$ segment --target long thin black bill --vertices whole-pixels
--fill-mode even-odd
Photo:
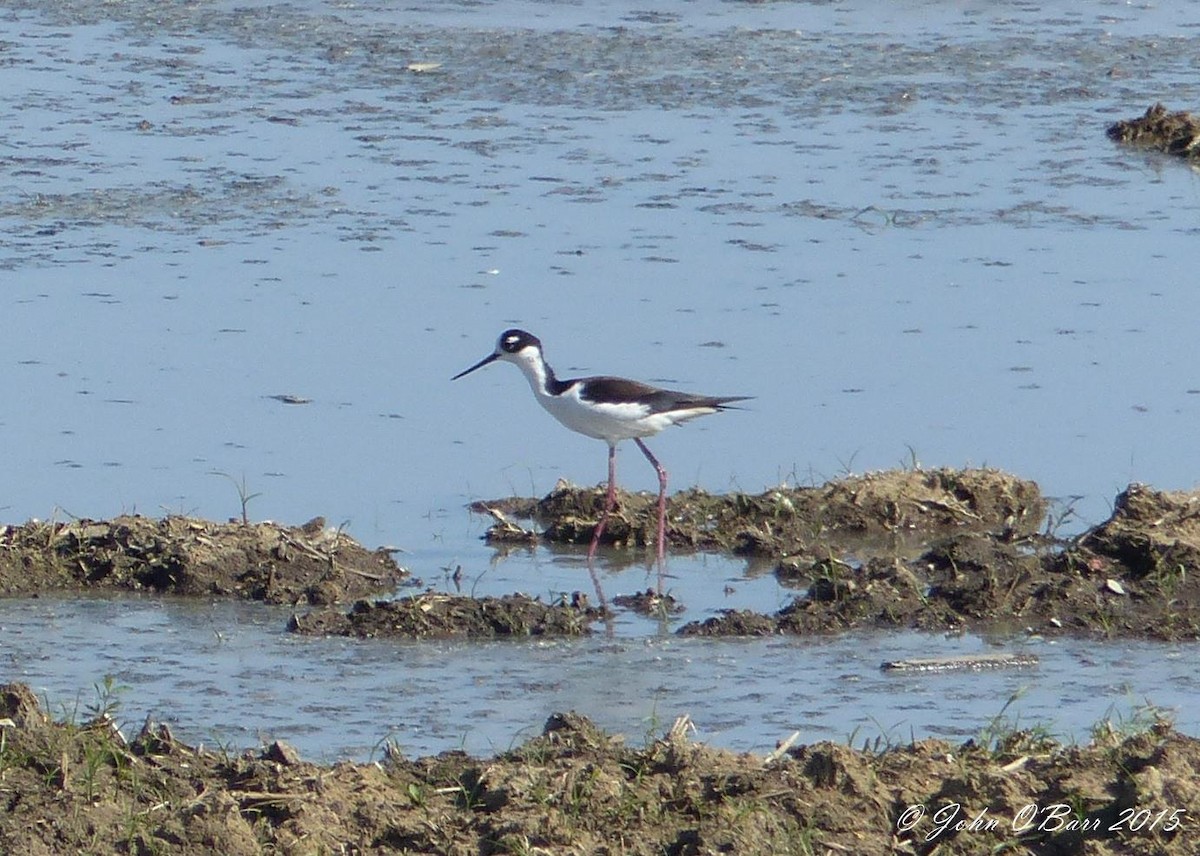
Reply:
[[[451,378],[452,381],[460,378],[495,361],[498,357],[497,353],[492,353],[471,367]]]

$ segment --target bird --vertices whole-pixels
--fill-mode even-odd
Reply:
[[[655,469],[659,484],[657,532],[657,556],[660,569],[665,559],[665,534],[667,471],[641,439],[657,434],[665,428],[702,416],[728,410],[733,403],[748,400],[753,396],[708,396],[660,388],[622,377],[597,376],[560,380],[546,360],[541,341],[531,333],[513,327],[500,334],[494,351],[450,380],[457,380],[496,361],[511,362],[519,368],[529,383],[538,402],[566,428],[589,437],[605,441],[608,446],[608,482],[604,510],[594,530],[587,556],[589,564],[593,559],[616,499],[616,447],[622,440],[632,439]]]

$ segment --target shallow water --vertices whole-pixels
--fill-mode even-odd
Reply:
[[[645,634],[645,628],[623,627],[612,637],[528,642],[411,642],[302,638],[280,633],[287,611],[255,605],[156,599],[45,599],[0,602],[0,622],[10,663],[7,678],[30,682],[55,715],[85,719],[88,706],[97,704],[96,676],[114,675],[119,722],[130,735],[147,715],[169,723],[180,739],[236,748],[284,738],[310,759],[369,758],[390,738],[414,756],[454,748],[490,755],[536,735],[550,711],[580,710],[634,742],[657,736],[680,713],[692,715],[698,741],[763,753],[798,729],[801,742],[821,740],[894,743],[931,735],[958,741],[1008,727],[1042,727],[1065,741],[1086,740],[1092,727],[1106,717],[1119,726],[1148,722],[1143,687],[1148,673],[1163,681],[1153,699],[1188,733],[1196,733],[1200,715],[1190,701],[1200,691],[1187,646],[1035,640],[1013,647],[1038,654],[1039,666],[977,673],[897,674],[880,671],[883,660],[995,650],[978,637],[946,638],[912,633],[847,635],[831,639],[707,640]]]
[[[606,371],[708,392],[757,395],[750,410],[701,421],[650,441],[679,485],[751,490],[901,464],[1003,466],[1075,506],[1068,530],[1104,519],[1112,496],[1132,479],[1176,489],[1195,485],[1200,448],[1188,441],[1200,410],[1191,325],[1200,303],[1193,281],[1200,184],[1184,165],[1112,147],[1102,129],[1165,96],[1179,109],[1198,102],[1192,66],[1200,34],[1168,10],[1124,4],[906,2],[813,4],[513,2],[442,4],[87,2],[0,2],[5,88],[0,94],[0,264],[5,335],[0,340],[5,519],[173,510],[220,518],[237,515],[243,478],[252,516],[298,523],[320,513],[367,543],[403,546],[402,562],[433,585],[458,564],[477,593],[588,589],[580,563],[542,550],[493,562],[465,502],[505,494],[544,494],[560,476],[585,484],[604,478],[604,446],[565,432],[536,407],[516,372],[501,366],[449,384],[513,323],[538,333],[559,373]],[[574,707],[622,729],[587,664],[609,681],[622,659],[599,642],[509,647],[400,645],[426,665],[423,704],[471,707],[489,680],[455,659],[527,670],[526,683],[568,686],[563,696],[534,696],[490,742],[541,722],[553,707]],[[796,670],[793,647],[826,651],[842,642],[703,643],[668,639],[633,618],[617,638],[642,657],[684,657],[672,692],[648,696],[636,717],[713,709],[724,720],[789,724],[795,705],[766,666],[726,710],[679,688],[714,683],[712,661],[752,651],[808,684],[838,675]],[[724,605],[776,609],[788,596],[771,583],[746,583],[741,562],[674,557],[672,586],[697,615]],[[1125,679],[1088,683],[1080,728],[1129,695],[1169,705],[1178,683],[1166,650],[1123,672],[1129,646],[1078,645]],[[266,666],[330,687],[352,666],[322,656],[392,657],[395,647],[282,639],[272,618]],[[1008,675],[979,699],[939,698],[926,722],[977,723],[993,714],[1024,675]],[[67,699],[119,665],[86,661],[78,673],[54,652],[38,684]],[[295,739],[293,699],[282,693],[238,723]],[[253,609],[224,606],[222,656],[260,659],[263,639],[236,643]],[[408,737],[414,747],[444,747],[472,728],[440,715]],[[180,723],[209,724],[204,694],[173,688]],[[627,488],[652,489],[654,473],[626,450],[619,475]],[[390,727],[387,709],[362,706],[364,747]],[[134,698],[163,679],[146,670],[124,678]],[[190,625],[183,606],[162,604],[164,626]],[[631,568],[610,586],[628,592],[647,580]],[[645,658],[618,673],[643,690]],[[888,710],[896,700],[886,692],[851,704]],[[36,617],[39,602],[4,605]]]

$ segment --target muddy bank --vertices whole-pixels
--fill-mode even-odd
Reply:
[[[1040,635],[1084,634],[1169,640],[1200,640],[1200,493],[1162,492],[1134,484],[1117,497],[1112,518],[1069,542],[1060,543],[1045,539],[1007,539],[984,533],[962,534],[936,542],[914,560],[879,553],[855,565],[832,558],[814,562],[805,569],[782,563],[776,571],[807,590],[776,614],[767,616],[735,610],[683,626],[679,632],[685,635],[750,635],[830,633],[855,627],[912,628],[934,631],[985,630],[996,625]]]
[[[1047,504],[1035,483],[993,470],[902,470],[836,480],[820,487],[779,489],[755,495],[682,492],[670,498],[668,532],[674,549],[723,550],[768,559],[783,586],[797,589],[794,599],[772,616],[731,608],[678,629],[682,634],[747,635],[832,633],[856,627],[912,628],[939,632],[998,629],[1046,635],[1085,634],[1177,640],[1200,637],[1200,493],[1169,493],[1135,485],[1117,497],[1112,518],[1067,542],[1042,534]],[[299,527],[129,516],[108,521],[34,522],[0,529],[0,593],[15,595],[64,590],[137,589],[197,596],[228,596],[327,608],[292,618],[292,631],[316,635],[433,637],[579,635],[617,608],[669,618],[687,604],[687,580],[671,579],[671,592],[620,593],[608,600],[594,577],[595,599],[576,592],[551,603],[518,594],[481,598],[429,592],[396,600],[391,597],[406,574],[384,550],[370,551],[318,519]],[[601,490],[560,485],[542,500],[510,499],[487,504],[497,521],[488,534],[523,532],[525,539],[587,541],[602,499]],[[622,494],[616,520],[605,537],[643,554],[654,526],[653,496]],[[539,533],[516,522],[526,514],[544,527]]]
[[[297,528],[271,523],[217,523],[178,515],[157,519],[123,515],[107,522],[79,519],[66,522],[32,522],[0,528],[0,594],[10,596],[54,591],[104,589],[143,590],[183,595],[239,597],[271,603],[322,605],[391,592],[407,575],[385,550],[370,551],[318,517]]]
[[[1200,157],[1200,119],[1185,111],[1170,111],[1161,103],[1156,103],[1147,109],[1144,115],[1135,119],[1118,121],[1107,129],[1107,135],[1115,141],[1184,157],[1194,160]]]
[[[667,534],[671,549],[711,550],[770,557],[820,553],[824,546],[875,537],[925,536],[965,529],[991,532],[1006,538],[1033,534],[1043,526],[1047,505],[1036,483],[992,469],[889,470],[830,481],[821,486],[777,488],[758,494],[737,493],[716,495],[690,489],[668,497]],[[525,543],[542,539],[552,543],[589,544],[604,503],[604,487],[582,488],[562,483],[543,499],[510,498],[474,503],[471,509],[498,517],[486,536],[491,543]],[[602,542],[611,547],[644,547],[653,542],[657,526],[656,495],[618,491],[617,507],[607,523]],[[519,526],[512,518],[529,518],[544,527],[540,533]]]
[[[668,532],[673,548],[721,549],[773,559],[780,583],[799,590],[793,601],[771,616],[734,608],[678,629],[683,635],[751,635],[832,633],[860,627],[956,632],[994,628],[1051,636],[1071,633],[1178,640],[1200,638],[1200,494],[1161,492],[1135,485],[1117,497],[1111,519],[1068,542],[1038,532],[1046,523],[1047,504],[1034,483],[995,470],[903,470],[849,478],[817,487],[714,496],[691,490],[670,497]],[[600,490],[561,485],[541,501],[515,499],[485,504],[502,515],[487,537],[502,540],[516,528],[511,518],[525,514],[545,527],[540,535],[523,529],[531,539],[586,541],[603,498]],[[606,532],[620,545],[644,545],[654,528],[652,495],[621,495],[620,520]],[[686,600],[686,585],[674,592]]]
[[[7,810],[0,814],[0,849],[7,853],[107,852],[204,854],[317,853],[609,853],[616,854],[943,853],[1027,852],[1180,856],[1193,853],[1200,800],[1200,741],[1177,733],[1164,721],[1147,722],[1133,734],[1100,723],[1089,746],[1062,746],[1039,733],[989,728],[962,746],[938,740],[859,749],[828,742],[779,750],[770,756],[729,753],[693,742],[686,718],[640,749],[572,714],[554,714],[539,737],[489,759],[456,752],[412,760],[386,750],[378,763],[319,765],[306,762],[283,742],[240,754],[194,747],[175,740],[166,726],[150,722],[128,743],[113,723],[114,708],[101,696],[84,722],[51,722],[26,685],[0,685],[0,759]]]

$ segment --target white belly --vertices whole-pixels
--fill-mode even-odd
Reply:
[[[713,412],[711,408],[651,414],[645,405],[631,403],[627,404],[597,404],[583,401],[579,396],[577,386],[557,397],[538,392],[537,398],[544,408],[567,428],[587,436],[606,441],[613,445],[622,440],[652,436],[669,426],[693,417]]]

